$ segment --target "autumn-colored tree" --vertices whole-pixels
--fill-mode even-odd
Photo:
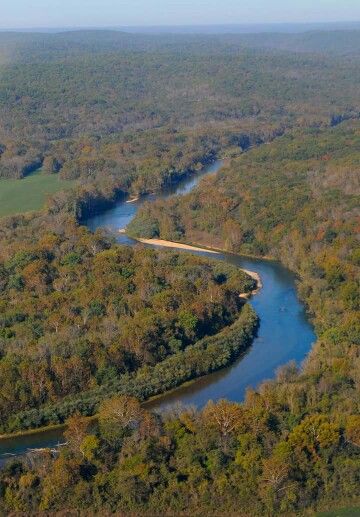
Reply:
[[[360,415],[352,415],[347,418],[345,429],[345,437],[348,442],[355,446],[360,448]]]
[[[81,454],[85,456],[82,446],[87,435],[90,423],[88,418],[77,415],[75,415],[66,420],[66,428],[64,432],[64,437],[70,449],[76,454]]]
[[[139,426],[142,416],[143,411],[142,410],[139,401],[133,397],[125,396],[116,396],[112,398],[104,401],[101,405],[99,411],[99,422],[101,433],[106,439],[112,443],[116,443],[123,438],[122,437],[135,429]]]
[[[238,431],[243,423],[243,411],[240,405],[226,400],[221,400],[215,403],[211,401],[206,405],[202,413],[202,417],[206,425],[214,429],[218,432],[226,447],[228,439]]]
[[[100,407],[99,414],[99,420],[102,422],[106,422],[127,429],[127,428],[131,429],[138,425],[142,412],[142,410],[138,400],[132,397],[124,396],[117,396],[103,402]]]
[[[335,446],[338,444],[340,437],[340,433],[338,425],[329,421],[324,415],[311,415],[304,418],[304,420],[297,426],[292,431],[289,436],[289,443],[297,450],[303,450],[308,452],[313,456],[317,457],[321,450]]]
[[[79,448],[85,460],[92,462],[95,460],[97,451],[98,451],[100,444],[100,442],[98,438],[94,435],[86,435],[82,441],[80,446]]]

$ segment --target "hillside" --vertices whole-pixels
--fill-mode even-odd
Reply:
[[[345,58],[331,55],[335,40],[325,32],[296,35],[219,35],[215,36],[179,35],[139,35],[110,31],[81,31],[56,34],[32,34],[0,33],[0,53],[3,57],[0,69],[0,177],[21,178],[41,165],[49,172],[58,173],[64,177],[79,177],[91,182],[105,176],[109,181],[123,187],[129,177],[135,179],[145,174],[150,161],[157,155],[163,163],[161,171],[157,164],[153,176],[155,181],[171,169],[184,169],[222,149],[266,141],[292,127],[335,124],[345,118],[358,117],[360,111],[358,51],[359,31],[337,33],[336,48],[345,51],[351,46],[353,55]],[[293,52],[301,49],[313,52],[320,49],[322,54]],[[139,163],[139,146],[145,162]],[[191,150],[195,139],[198,152]],[[131,162],[134,157],[137,161],[135,168]],[[158,145],[164,139],[165,149]]]

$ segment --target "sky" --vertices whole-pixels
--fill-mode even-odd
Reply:
[[[353,21],[360,21],[360,0],[126,0],[1,0],[0,29],[19,28],[88,27],[175,25],[242,24],[255,23],[287,23]]]

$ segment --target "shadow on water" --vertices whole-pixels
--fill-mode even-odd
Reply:
[[[260,318],[258,333],[251,346],[232,366],[201,378],[147,403],[147,407],[156,410],[163,410],[179,403],[201,407],[209,400],[225,398],[235,401],[242,401],[247,387],[256,387],[260,382],[273,377],[278,367],[294,360],[298,365],[303,361],[315,340],[314,331],[307,318],[303,304],[299,300],[296,292],[295,275],[277,262],[239,256],[227,253],[221,253],[217,255],[211,255],[212,259],[221,260],[241,268],[256,271],[261,277],[263,288],[250,302]],[[123,234],[119,234],[118,230],[127,226],[145,200],[150,201],[175,195],[182,195],[191,191],[198,183],[203,176],[217,172],[222,165],[223,161],[216,161],[194,176],[185,179],[158,195],[147,196],[132,203],[120,202],[112,209],[88,219],[85,223],[90,230],[94,231],[98,228],[106,228],[112,232],[116,232],[116,239],[120,244],[133,245],[138,243]],[[63,440],[61,428],[0,441],[0,458],[4,459],[6,453],[23,454],[29,448],[53,447]],[[206,256],[207,252],[194,252]]]

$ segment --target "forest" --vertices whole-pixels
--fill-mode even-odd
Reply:
[[[339,33],[337,41],[327,32],[290,35],[152,36],[83,31],[58,34],[0,34],[0,177],[20,181],[37,170],[75,182],[72,188],[48,197],[43,210],[0,219],[0,431],[6,433],[66,422],[65,445],[56,451],[33,452],[9,462],[0,469],[0,514],[54,512],[136,515],[311,515],[323,509],[360,504],[360,328],[359,177],[360,154],[359,31]],[[106,231],[89,232],[81,223],[88,216],[113,205],[118,198],[158,191],[219,156],[226,158],[226,165],[215,175],[202,180],[196,190],[186,196],[144,204],[127,230],[131,235],[205,245],[247,255],[277,259],[298,275],[297,288],[316,330],[317,340],[303,366],[283,365],[274,379],[248,391],[242,405],[227,400],[211,401],[202,409],[178,408],[161,415],[146,410],[142,402],[193,379],[229,365],[250,346],[259,324],[255,311],[238,296],[255,289],[255,281],[235,267],[184,253],[118,246]]]
[[[1,430],[14,430],[62,421],[63,417],[58,413],[44,420],[39,417],[39,407],[49,406],[66,397],[71,403],[80,393],[89,391],[93,400],[91,408],[86,410],[88,414],[94,411],[95,401],[92,390],[117,383],[130,384],[132,375],[143,367],[149,378],[151,368],[173,355],[181,357],[188,347],[208,336],[217,334],[238,319],[242,304],[238,294],[253,290],[256,282],[238,269],[189,255],[113,246],[105,237],[91,234],[83,228],[67,223],[62,233],[47,232],[36,242],[26,244],[17,240],[13,245],[5,238],[1,239],[0,280],[0,338]],[[17,414],[35,407],[36,421],[25,423],[25,417]],[[159,393],[167,382],[160,376]],[[188,377],[197,375],[193,371]]]
[[[331,129],[294,131],[266,146],[254,149],[234,160],[216,176],[204,179],[196,190],[188,196],[144,206],[129,228],[129,232],[222,248],[238,253],[276,257],[299,275],[298,290],[312,316],[318,339],[301,372],[286,379],[281,371],[274,384],[264,386],[263,402],[266,406],[273,395],[284,412],[294,413],[293,402],[303,409],[300,426],[306,426],[311,418],[325,418],[330,425],[348,420],[354,422],[354,430],[358,435],[360,428],[360,395],[359,391],[360,299],[359,221],[360,189],[359,159],[360,127],[358,122],[348,122]],[[335,482],[342,461],[346,458],[346,476],[354,469],[347,482],[353,486],[352,495],[358,497],[359,471],[359,445],[351,445],[343,457],[344,450],[336,457],[327,456],[327,466],[322,474],[318,473],[324,483]],[[335,501],[340,497],[336,490],[335,500],[324,493],[322,497]],[[307,473],[303,478],[305,494],[308,480]]]
[[[288,49],[257,48],[258,36],[255,43],[246,45],[240,36],[203,37],[197,36],[146,36],[107,32],[79,32],[54,35],[0,33],[0,125],[0,178],[21,178],[41,167],[47,174],[60,174],[63,179],[81,178],[82,182],[104,181],[109,189],[129,188],[129,176],[134,189],[140,192],[152,190],[214,156],[219,150],[237,153],[250,145],[268,141],[294,126],[317,126],[338,124],[342,119],[359,117],[359,65],[358,32],[344,33],[342,37],[353,49],[349,54],[344,46],[340,56],[330,51],[328,33],[319,33],[306,37],[318,40],[322,52],[302,52],[291,52],[291,35],[287,36]],[[267,39],[278,40],[276,36],[263,35],[265,48]]]

